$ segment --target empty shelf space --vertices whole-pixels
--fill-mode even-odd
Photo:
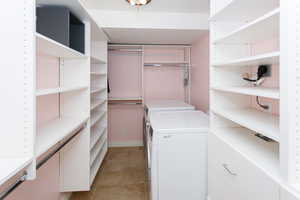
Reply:
[[[90,176],[90,184],[91,186],[93,182],[102,163],[104,159],[107,152],[107,142],[106,142],[101,150],[99,155],[97,155],[96,159],[92,166],[91,165]]]
[[[219,129],[213,130],[213,133],[220,139],[226,143],[241,154],[246,158],[257,166],[274,179],[280,182],[279,165],[280,167],[279,160],[279,144],[275,142],[267,142],[258,138],[254,135],[255,133],[247,129],[243,128],[221,128]]]
[[[63,93],[76,91],[83,90],[87,89],[89,87],[85,86],[76,86],[72,87],[63,87],[55,88],[45,89],[41,89],[37,90],[36,95],[37,96],[43,96],[47,95]]]
[[[97,107],[101,105],[107,101],[104,99],[94,99],[93,101],[92,99],[91,106],[91,110],[93,110]]]
[[[105,91],[107,88],[92,88],[91,90],[91,94],[93,94],[99,92]]]
[[[71,134],[78,129],[87,122],[88,118],[79,118],[63,117],[49,122],[39,128],[38,129],[37,133],[36,146],[36,155],[39,156],[46,152],[52,147],[59,142],[66,138]]]
[[[265,13],[279,6],[274,0],[263,0],[265,1],[258,0],[246,1],[236,0],[232,0],[223,7],[223,8],[219,10],[210,17],[210,21],[226,21],[230,20],[233,21],[238,20],[243,21],[247,21],[258,15],[262,14],[260,13]]]
[[[212,65],[217,67],[226,66],[250,66],[259,65],[278,64],[280,61],[280,52],[274,52],[265,54],[261,55],[253,56],[250,57],[237,59],[229,61],[221,62],[217,62],[212,64]]]
[[[258,133],[259,133],[276,141],[279,142],[279,137],[280,133],[279,126],[279,116],[278,116],[263,112],[253,109],[236,109],[233,108],[229,109],[212,109],[213,112],[238,124]]]
[[[103,127],[99,128],[95,128],[91,130],[91,138],[90,145],[90,149],[94,148],[94,147],[96,144],[104,134],[107,129],[106,127]]]
[[[248,95],[263,97],[275,99],[279,99],[280,97],[280,93],[279,88],[272,88],[254,87],[246,87],[228,86],[215,86],[217,87],[212,87],[213,90],[216,90],[226,92],[241,94]]]
[[[41,34],[37,33],[36,32],[37,44],[37,52],[42,54],[56,57],[63,58],[85,58],[87,57],[83,54],[66,46],[55,41]]]
[[[270,38],[273,36],[279,36],[279,19],[280,9],[278,8],[259,18],[235,30],[230,33],[223,36],[213,41],[216,44],[237,43],[245,43],[256,42]]]
[[[91,127],[92,127],[100,120],[104,117],[107,112],[105,111],[99,111],[101,112],[96,112],[92,115],[91,120]]]
[[[17,158],[0,158],[0,185],[4,184],[4,183],[17,174],[26,167],[32,162],[32,159],[28,157],[29,158],[19,158],[15,157]]]
[[[102,138],[101,136],[101,139],[97,141],[97,142],[90,152],[91,152],[90,155],[90,167],[92,167],[92,166],[99,155],[104,147],[106,142],[107,142],[107,138],[104,134]]]

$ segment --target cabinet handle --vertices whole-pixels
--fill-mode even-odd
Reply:
[[[237,176],[237,174],[233,172],[229,169],[227,164],[224,164],[222,165],[227,172],[231,175],[233,176]]]

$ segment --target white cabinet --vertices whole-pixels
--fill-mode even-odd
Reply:
[[[155,162],[157,170],[157,174],[158,200],[166,200],[168,199],[177,200],[187,199],[192,200],[204,200],[206,196],[207,171],[206,164],[207,155],[206,157],[207,149],[207,133],[197,134],[181,133],[183,134],[164,134],[153,137],[157,145],[157,160],[155,155],[152,157],[158,162]]]
[[[276,182],[260,169],[234,149],[218,138],[218,136],[212,134],[209,138],[209,155],[208,159],[209,179],[209,183],[214,183],[209,185],[209,192],[211,200],[219,200],[223,199],[238,200],[279,200],[280,192],[280,186]]]

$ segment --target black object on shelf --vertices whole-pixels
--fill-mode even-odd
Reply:
[[[37,32],[50,38],[62,44],[82,53],[85,53],[85,27],[84,23],[79,20],[67,7],[59,6],[43,6],[37,6]]]

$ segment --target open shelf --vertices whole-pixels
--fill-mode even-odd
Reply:
[[[279,161],[279,144],[275,142],[267,142],[262,140],[255,136],[253,132],[247,129],[243,128],[223,128],[219,129],[213,130],[213,132],[218,138],[222,140],[246,158],[271,177],[279,182],[280,182]]]
[[[37,52],[42,54],[60,58],[85,58],[87,57],[83,54],[66,46],[55,41],[41,34],[37,33],[36,32],[37,46]]]
[[[280,92],[279,88],[272,88],[254,87],[246,87],[228,86],[219,86],[217,87],[212,87],[213,90],[216,90],[226,92],[241,94],[248,95],[263,97],[275,99],[279,99],[280,97]]]
[[[107,129],[106,127],[102,127],[100,128],[95,128],[91,130],[91,135],[92,135],[90,143],[90,149],[92,149],[103,135]]]
[[[91,72],[91,75],[96,76],[106,76],[108,74],[104,73],[96,72]]]
[[[104,117],[107,112],[105,111],[99,111],[101,112],[97,112],[92,115],[91,122],[91,127],[92,127],[100,120]]]
[[[91,110],[93,110],[97,107],[106,102],[106,100],[104,99],[94,99],[96,100],[92,100],[91,105]]]
[[[104,61],[99,58],[92,56],[91,57],[91,63],[94,64],[106,64],[106,61]]]
[[[106,88],[91,88],[91,94],[98,93],[96,92],[101,92],[107,90]]]
[[[80,128],[83,124],[87,122],[88,118],[79,118],[63,117],[49,122],[41,127],[37,129],[36,150],[36,155],[39,156],[46,152],[52,147],[59,142],[66,138],[75,131]]]
[[[85,86],[75,86],[73,87],[63,87],[55,88],[45,89],[41,89],[36,92],[36,96],[43,96],[47,95],[63,93],[76,91],[83,90],[87,89],[89,87]]]
[[[263,0],[265,1],[257,0],[247,1],[235,0],[231,0],[230,2],[221,9],[215,13],[210,17],[210,21],[226,21],[230,20],[234,21],[238,20],[243,21],[248,21],[248,20],[267,12],[279,6],[279,5],[276,4],[274,0]]]
[[[90,155],[90,166],[91,168],[96,159],[99,154],[103,148],[105,143],[107,142],[107,138],[104,134],[96,143],[93,148],[92,148],[90,152],[91,152]]]
[[[214,40],[213,43],[217,44],[236,43],[251,43],[269,39],[273,36],[279,36],[279,19],[280,9],[278,8],[257,19],[231,32],[221,37]]]
[[[271,52],[273,53],[269,53],[261,55],[253,56],[245,58],[237,59],[229,61],[221,62],[217,62],[212,64],[212,65],[217,67],[226,66],[248,66],[261,65],[278,64],[280,61],[280,52]]]
[[[32,162],[32,158],[19,158],[15,157],[17,158],[0,158],[0,185],[4,184],[4,183],[17,174],[26,167]]]
[[[107,141],[106,141],[103,146],[99,154],[99,155],[96,156],[96,159],[91,167],[90,174],[90,184],[91,186],[93,182],[102,163],[105,157],[107,150]]]
[[[237,109],[231,108],[233,109],[212,109],[213,112],[238,124],[258,133],[259,133],[274,140],[278,142],[280,141],[279,116],[278,118],[278,116],[263,112],[259,111],[255,109]]]

